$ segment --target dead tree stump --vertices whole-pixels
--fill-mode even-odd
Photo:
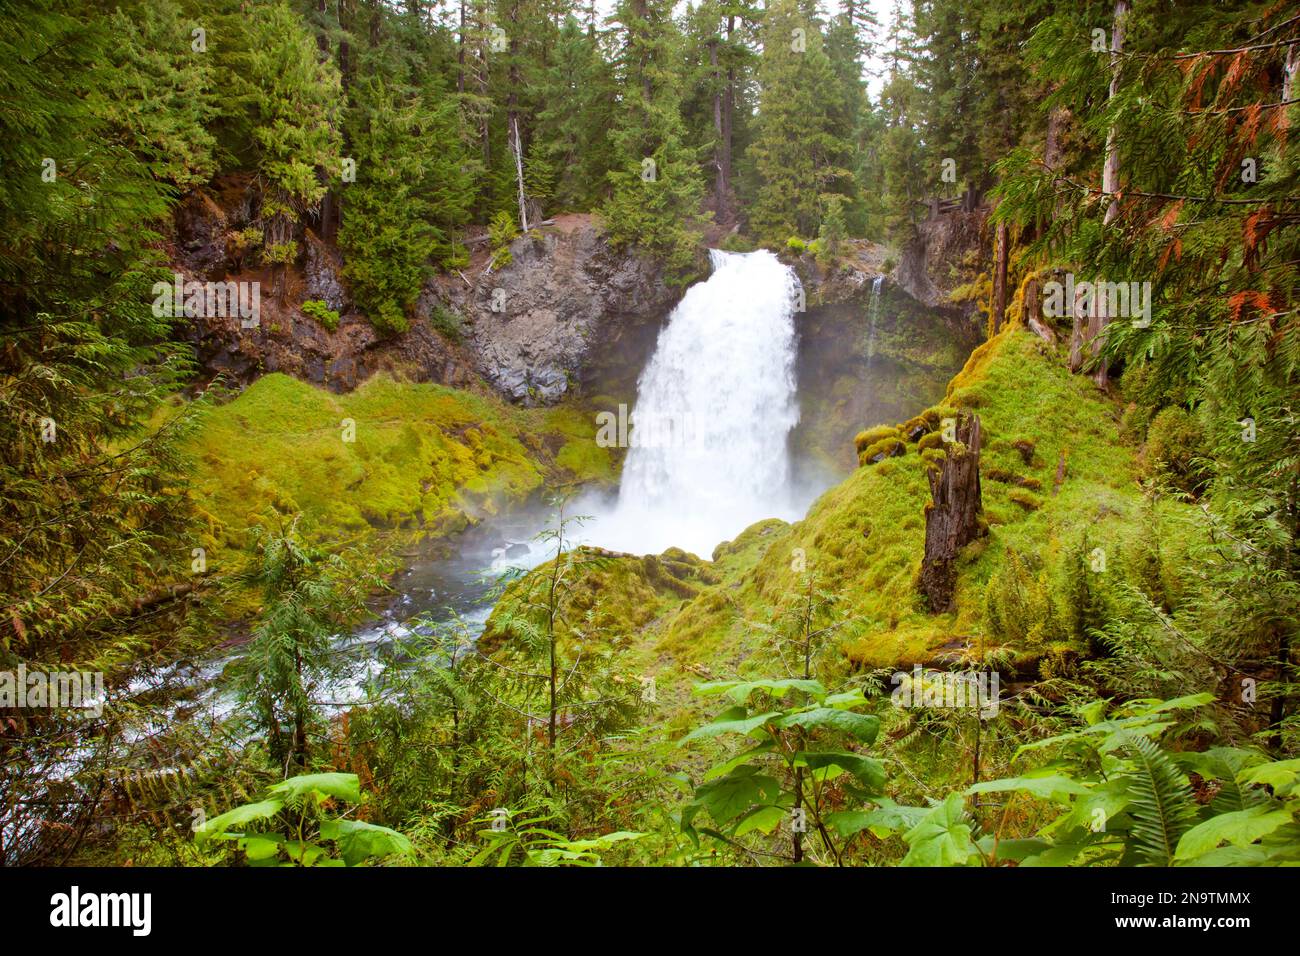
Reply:
[[[938,469],[929,472],[932,503],[927,506],[925,546],[920,578],[920,589],[927,598],[932,613],[947,613],[953,609],[953,594],[956,574],[955,561],[961,549],[980,534],[979,516],[982,511],[982,502],[979,469],[981,435],[979,415],[964,413],[958,419],[955,432],[956,443],[949,446],[948,454]]]

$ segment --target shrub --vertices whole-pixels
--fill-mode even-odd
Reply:
[[[463,318],[453,311],[444,307],[441,303],[435,303],[431,312],[429,321],[431,326],[447,338],[458,343],[463,339]]]
[[[1204,432],[1192,413],[1180,407],[1172,406],[1161,410],[1150,423],[1144,457],[1146,476],[1166,475],[1177,488],[1195,495],[1204,487],[1206,479],[1204,468],[1195,461],[1204,454]]]
[[[309,317],[314,319],[331,332],[335,331],[339,325],[340,315],[337,311],[330,309],[324,300],[305,300],[301,306],[301,311]]]
[[[492,255],[492,268],[501,268],[508,265],[513,261],[509,246],[519,234],[514,218],[509,212],[500,211],[492,219],[489,225],[489,238]]]

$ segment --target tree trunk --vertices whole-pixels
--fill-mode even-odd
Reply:
[[[724,144],[723,107],[722,103],[724,95],[719,68],[717,45],[717,39],[713,38],[708,43],[709,57],[714,83],[714,87],[712,100],[714,129],[716,138],[714,150],[715,182],[715,202],[716,222],[725,222],[729,217],[727,197],[727,177],[723,162]]]
[[[1122,61],[1122,50],[1125,33],[1125,23],[1130,6],[1129,0],[1116,0],[1115,4],[1110,53],[1111,79],[1109,90],[1109,98],[1112,102],[1118,95]],[[1102,188],[1104,194],[1114,197],[1119,188],[1119,171],[1118,130],[1113,124],[1107,134]],[[1112,198],[1104,217],[1104,225],[1108,225],[1119,215],[1119,199]]]
[[[995,250],[995,268],[991,307],[992,334],[996,335],[1000,330],[1007,303],[1007,278],[1009,250],[1009,230],[1006,222],[999,222],[996,227]]]
[[[920,589],[927,598],[932,613],[947,613],[953,609],[953,593],[956,574],[955,561],[961,549],[980,534],[978,517],[983,510],[979,471],[981,429],[978,414],[961,413],[956,430],[957,445],[949,447],[948,455],[938,469],[928,472],[932,502],[927,508],[924,555],[921,568]]]
[[[457,94],[463,94],[465,89],[466,11],[466,0],[460,0],[459,9],[459,26],[457,46]]]
[[[1300,71],[1300,43],[1294,43],[1287,47],[1287,55],[1284,68],[1284,74],[1281,101],[1286,102],[1293,98],[1296,90],[1295,83],[1296,78]]]

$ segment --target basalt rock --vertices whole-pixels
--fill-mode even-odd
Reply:
[[[631,402],[637,376],[651,353],[660,327],[681,291],[668,285],[658,265],[634,252],[615,250],[591,218],[574,216],[516,239],[510,248],[512,263],[478,278],[470,289],[462,282],[446,285],[450,307],[467,318],[468,345],[484,379],[511,400],[529,405],[554,403],[578,388],[588,394],[604,394]]]

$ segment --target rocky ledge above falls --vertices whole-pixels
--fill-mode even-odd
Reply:
[[[658,264],[631,251],[619,251],[610,246],[597,220],[589,215],[558,216],[553,224],[530,232],[511,243],[511,264],[493,272],[477,271],[471,286],[457,275],[439,280],[439,288],[453,309],[467,319],[467,342],[482,376],[509,399],[525,404],[552,404],[580,385],[587,394],[606,394],[630,401],[638,373],[651,353],[659,329],[682,290],[668,284]]]

